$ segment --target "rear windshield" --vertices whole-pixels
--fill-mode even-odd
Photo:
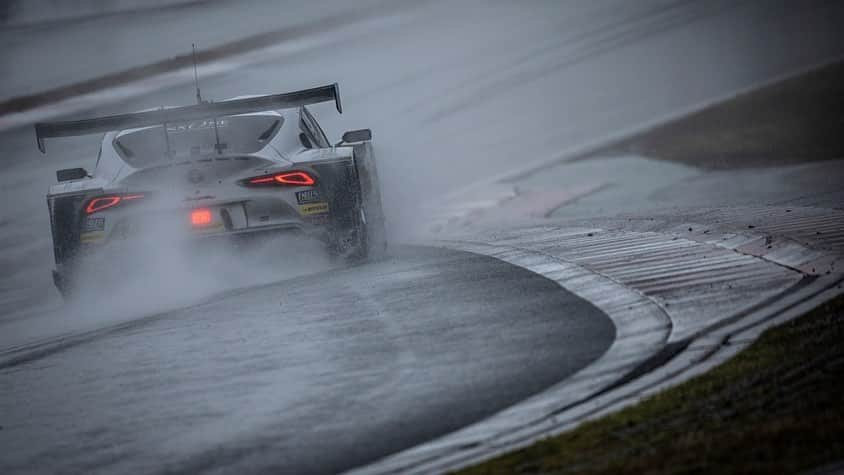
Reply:
[[[254,115],[217,118],[215,131],[214,119],[210,119],[178,124],[166,124],[166,134],[163,126],[156,126],[125,133],[114,140],[114,147],[123,159],[133,168],[142,168],[159,165],[164,161],[216,154],[219,140],[220,153],[227,154],[255,153],[263,148],[276,135],[283,124],[282,116]]]

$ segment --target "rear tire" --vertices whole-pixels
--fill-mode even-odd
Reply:
[[[347,264],[357,264],[365,262],[369,259],[368,235],[362,211],[358,212],[359,217],[356,223],[353,231],[354,239],[353,244],[349,247],[349,251],[345,258]]]
[[[367,230],[360,207],[354,206],[346,209],[339,208],[335,214],[335,221],[329,234],[328,251],[332,259],[344,261],[348,264],[356,264],[367,260],[369,256],[369,249],[367,235]],[[337,203],[337,207],[342,206]]]
[[[74,293],[75,288],[71,273],[66,270],[62,271],[57,270],[53,270],[52,275],[54,284],[64,300],[67,301],[71,299]]]
[[[333,258],[344,258],[347,263],[354,264],[382,258],[386,253],[387,243],[384,218],[381,203],[376,165],[371,142],[354,144],[354,168],[349,168],[342,179],[334,181],[334,186],[327,195],[329,199],[329,209],[331,214],[329,230],[329,253]]]
[[[364,252],[367,258],[371,260],[381,259],[386,255],[387,243],[385,220],[382,207],[378,174],[376,161],[372,143],[368,141],[354,146],[354,156],[358,179],[358,186],[360,193],[360,209],[359,216],[364,238],[362,244],[365,248]]]

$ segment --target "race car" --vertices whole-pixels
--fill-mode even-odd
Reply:
[[[261,235],[291,233],[320,241],[330,255],[355,262],[379,256],[387,247],[377,174],[369,128],[346,132],[339,143],[331,144],[307,105],[333,101],[339,113],[343,113],[337,83],[285,94],[243,97],[212,103],[199,100],[199,104],[82,120],[35,124],[37,145],[44,154],[46,138],[104,133],[94,172],[89,174],[83,167],[57,170],[58,184],[51,186],[47,195],[56,267],[52,274],[56,286],[65,298],[76,289],[79,263],[90,259],[113,241],[130,242],[148,230],[154,230],[160,240],[171,234],[191,243],[215,239],[232,240]]]

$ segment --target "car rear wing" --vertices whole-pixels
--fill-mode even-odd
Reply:
[[[40,151],[46,153],[44,139],[48,138],[77,136],[163,124],[185,122],[247,113],[292,108],[306,105],[333,101],[338,112],[342,113],[338,84],[333,84],[294,92],[218,102],[206,102],[194,105],[134,113],[115,115],[89,119],[35,124],[37,144]]]

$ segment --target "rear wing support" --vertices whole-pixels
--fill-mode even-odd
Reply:
[[[46,153],[44,139],[48,138],[78,136],[177,122],[183,122],[256,112],[293,108],[311,104],[334,101],[338,113],[342,113],[342,108],[338,83],[294,92],[218,102],[208,102],[195,105],[79,120],[44,123],[35,123],[35,129],[38,148],[42,153]]]

